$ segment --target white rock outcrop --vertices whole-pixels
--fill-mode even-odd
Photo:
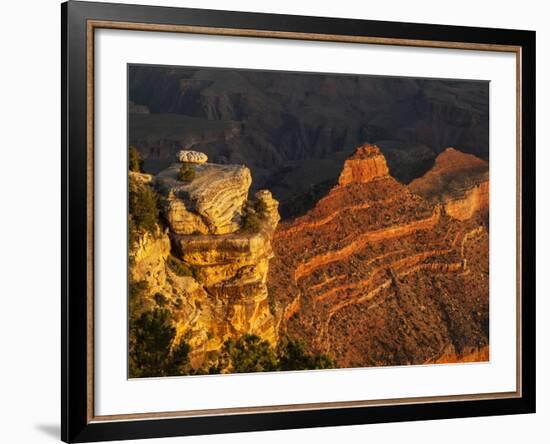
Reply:
[[[247,199],[250,185],[252,181],[250,171],[247,167],[239,165],[223,165],[207,163],[203,164],[193,164],[189,166],[194,172],[193,179],[184,182],[178,179],[178,173],[181,167],[181,163],[176,163],[157,175],[155,181],[161,194],[165,199],[165,211],[171,230],[178,234],[190,234],[194,233],[219,235],[236,232],[241,228],[242,222],[243,207]]]
[[[178,152],[178,158],[180,162],[192,163],[201,164],[208,162],[208,156],[204,153],[196,151],[188,150],[183,150]]]

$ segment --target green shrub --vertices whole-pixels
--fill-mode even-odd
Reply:
[[[189,353],[191,349],[188,343],[182,342],[176,346],[172,348],[167,365],[165,371],[165,376],[174,376],[187,375],[191,373],[192,369],[189,363]]]
[[[159,292],[154,295],[154,299],[157,305],[162,306],[166,305],[167,301],[167,299],[165,295]]]
[[[334,363],[327,355],[317,353],[311,354],[306,352],[304,342],[300,340],[294,340],[287,337],[283,339],[279,345],[278,350],[279,363],[278,368],[283,371],[295,370],[318,369],[323,369],[334,368]]]
[[[260,231],[262,224],[261,218],[256,214],[254,213],[248,213],[245,217],[243,226],[243,230],[249,232],[255,233]]]
[[[129,186],[129,228],[131,237],[137,231],[147,231],[153,234],[156,230],[157,225],[159,221],[158,197],[155,191],[149,185],[134,185]]]
[[[253,372],[272,371],[277,369],[277,360],[273,350],[268,342],[259,338],[258,336],[248,334],[240,337],[237,341],[230,339],[225,342],[223,347],[222,352],[229,359],[232,368],[232,372],[238,373]]]
[[[130,147],[129,152],[129,170],[135,172],[143,172],[143,160],[138,150],[134,147]]]
[[[190,370],[188,354],[190,350],[189,344],[183,342],[171,348],[177,330],[172,325],[170,313],[166,308],[158,308],[143,313],[136,319],[130,321],[129,360],[129,375],[134,378],[145,377],[171,376],[188,374]]]
[[[173,256],[171,254],[168,258],[167,263],[169,267],[177,276],[184,277],[193,277],[194,275],[193,270],[189,266]]]
[[[307,353],[303,341],[291,339],[287,337],[283,338],[276,350],[266,341],[254,335],[247,334],[242,336],[237,340],[230,339],[225,342],[216,365],[211,365],[208,371],[212,373],[235,372],[235,373],[277,371],[323,369],[334,368],[334,362],[326,355],[318,353]]]
[[[128,286],[129,312],[132,314],[138,313],[142,311],[144,306],[144,297],[145,293],[148,288],[147,282],[143,280],[139,281],[130,280]]]
[[[183,163],[183,164],[178,172],[178,180],[182,181],[183,182],[191,182],[195,177],[196,173],[194,169],[187,163]]]
[[[264,200],[258,200],[255,205],[255,209],[257,213],[263,216],[267,211],[268,209],[267,205]]]
[[[142,280],[143,281],[130,281],[129,284],[129,294],[131,299],[136,298],[142,295],[148,287],[148,285],[146,281]]]
[[[262,200],[258,200],[254,203],[254,207],[252,211],[247,212],[244,218],[243,231],[254,232],[252,233],[259,232],[262,226],[262,222],[265,218],[268,210],[267,204]]]

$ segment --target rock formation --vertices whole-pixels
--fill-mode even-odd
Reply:
[[[206,163],[209,157],[204,153],[190,150],[183,150],[178,153],[178,158],[180,162],[184,162],[195,163],[199,164]]]
[[[250,201],[248,195],[251,178],[249,170],[244,166],[203,163],[186,164],[196,173],[191,180],[178,180],[178,173],[183,163],[175,163],[152,179],[160,195],[162,211],[167,227],[163,232],[159,227],[156,234],[142,234],[130,250],[130,281],[146,288],[141,296],[142,310],[160,303],[170,310],[177,332],[175,344],[185,340],[191,347],[191,362],[194,369],[207,364],[210,355],[220,350],[225,340],[247,334],[255,334],[273,343],[277,340],[275,321],[269,309],[266,280],[270,260],[273,255],[271,240],[279,219],[278,204],[267,190],[258,191]]]
[[[489,149],[489,84],[485,81],[468,81],[403,77],[366,76],[231,69],[132,65],[130,69],[129,100],[149,108],[150,114],[129,114],[129,142],[138,149],[145,161],[145,170],[155,174],[169,166],[180,149],[197,150],[207,154],[210,162],[225,164],[246,164],[254,178],[253,189],[268,188],[281,203],[281,214],[289,218],[304,214],[337,182],[343,163],[363,140],[375,141],[384,153],[393,177],[405,183],[426,173],[443,147],[454,146],[487,160]]]
[[[429,198],[421,196],[415,184],[415,193],[389,175],[384,157],[376,146],[366,145],[358,148],[344,164],[338,184],[305,215],[279,225],[273,241],[275,256],[271,263],[268,282],[271,295],[277,302],[282,331],[306,339],[309,349],[329,353],[336,361],[338,367],[413,364],[441,361],[456,362],[467,356],[488,359],[488,228],[483,211],[463,211],[433,187]],[[481,164],[450,151],[435,165],[446,174],[438,183],[449,183],[448,192],[461,175],[469,177],[471,190],[484,186],[476,182]],[[447,156],[469,161],[452,171],[446,161]]]
[[[355,152],[350,158],[345,161],[343,168],[338,181],[339,185],[344,186],[351,183],[367,183],[376,178],[381,178],[387,176],[389,172],[385,159],[380,150],[377,146],[369,145],[364,145],[357,148]]]
[[[454,149],[446,149],[436,160],[433,168],[407,186],[391,177],[384,155],[376,145],[360,145],[344,163],[337,184],[303,216],[279,223],[278,203],[267,190],[260,190],[250,199],[251,173],[245,166],[190,162],[194,155],[177,156],[179,161],[154,176],[130,172],[130,187],[155,187],[160,197],[161,216],[167,227],[140,234],[130,248],[131,311],[147,310],[160,305],[170,310],[177,333],[174,343],[186,342],[191,348],[191,363],[194,368],[204,367],[228,339],[251,333],[275,344],[282,334],[305,340],[307,351],[329,354],[338,367],[348,367],[478,361],[489,359],[488,163]]]
[[[464,191],[462,195],[460,196],[448,199],[445,203],[445,210],[449,216],[459,220],[466,220],[471,218],[478,211],[488,210],[489,206],[489,180],[485,180]]]
[[[182,164],[177,163],[156,175],[156,183],[165,200],[166,216],[172,232],[179,234],[192,234],[196,232],[202,234],[226,234],[235,232],[240,229],[243,209],[251,182],[251,177],[249,169],[240,165],[192,164],[188,166],[195,173],[193,180],[186,182],[179,181],[178,174]]]
[[[455,219],[462,220],[470,219],[477,212],[489,209],[489,167],[487,162],[472,155],[463,153],[453,148],[447,148],[436,158],[434,166],[423,176],[412,181],[408,186],[412,191],[431,201],[443,203],[447,214]]]

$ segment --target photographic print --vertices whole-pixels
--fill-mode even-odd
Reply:
[[[128,374],[130,378],[478,362],[489,361],[489,81],[461,79],[440,79],[176,66],[128,65]]]

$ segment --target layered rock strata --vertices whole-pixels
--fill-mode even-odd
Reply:
[[[243,207],[247,198],[252,179],[248,168],[238,165],[220,165],[207,163],[201,164],[191,164],[187,166],[195,174],[191,181],[181,181],[178,177],[182,164],[177,162],[156,176],[155,182],[164,199],[165,212],[168,223],[172,232],[179,234],[192,234],[196,232],[203,234],[226,234],[238,231],[242,224]]]
[[[340,367],[413,364],[453,359],[458,362],[462,356],[477,356],[481,359],[489,353],[474,353],[488,348],[488,229],[482,205],[474,212],[448,210],[448,200],[434,192],[430,199],[413,192],[390,176],[383,155],[375,145],[362,146],[345,162],[338,184],[305,215],[292,221],[284,222],[278,227],[273,243],[275,254],[270,266],[268,283],[271,295],[277,300],[283,332],[304,338],[311,350],[329,353]]]
[[[489,167],[487,162],[472,155],[463,153],[453,148],[448,148],[436,157],[434,166],[423,176],[414,180],[409,184],[409,188],[414,192],[429,200],[442,203],[448,215],[462,221],[470,219],[476,212],[489,210]]]
[[[277,202],[267,190],[258,191],[252,199],[248,200],[248,191],[251,181],[250,172],[246,167],[233,165],[219,165],[207,163],[186,165],[195,171],[195,177],[185,182],[177,178],[183,163],[177,163],[155,176],[153,181],[161,197],[162,214],[168,226],[163,233],[159,228],[157,235],[144,234],[130,249],[130,281],[146,283],[145,308],[161,303],[170,310],[177,332],[175,344],[185,340],[191,347],[191,364],[196,368],[206,365],[212,353],[219,351],[227,339],[239,337],[244,334],[255,334],[275,344],[277,337],[275,321],[269,309],[266,280],[270,260],[273,256],[271,240],[279,219]]]
[[[351,183],[367,183],[376,178],[383,178],[389,174],[389,170],[387,166],[386,161],[379,148],[372,145],[364,145],[357,148],[353,155],[345,161],[342,172],[339,177],[338,183],[341,187]]]

